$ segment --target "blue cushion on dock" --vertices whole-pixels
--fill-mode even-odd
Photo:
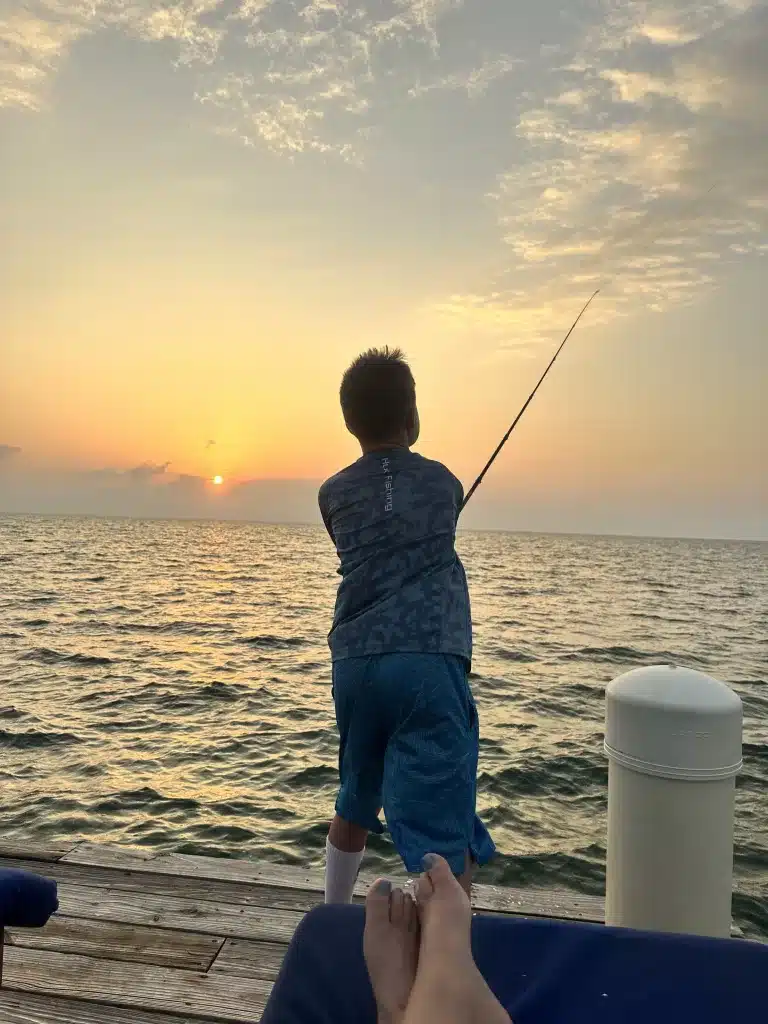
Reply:
[[[19,927],[42,927],[58,908],[57,885],[55,881],[19,870],[0,869],[0,927],[14,926]]]
[[[517,1024],[680,1024],[685,1020],[703,1024],[743,1024],[764,1019],[768,1000],[768,946],[733,939],[721,940],[654,934],[584,924],[487,916],[473,918],[472,934],[475,960],[491,988]],[[376,1024],[376,1012],[362,953],[364,913],[360,906],[321,906],[306,916],[295,934],[261,1024]]]

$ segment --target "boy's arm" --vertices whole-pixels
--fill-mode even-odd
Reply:
[[[455,513],[457,523],[461,511],[464,499],[464,489],[462,483],[451,473],[454,489]]]
[[[331,527],[330,514],[328,507],[324,486],[320,488],[318,495],[318,503],[321,516],[326,529],[335,546],[335,538]]]

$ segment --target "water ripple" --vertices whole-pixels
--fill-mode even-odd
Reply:
[[[85,837],[199,854],[252,856],[305,865],[321,863],[336,787],[337,745],[330,692],[330,668],[325,641],[337,582],[335,557],[323,529],[230,524],[13,517],[0,520],[0,740],[3,793],[0,826],[7,837],[53,843]],[[476,644],[472,681],[481,717],[479,805],[502,851],[485,880],[601,893],[604,885],[606,773],[602,742],[605,685],[612,677],[637,666],[663,661],[700,668],[731,683],[745,700],[744,770],[737,787],[734,915],[748,934],[768,936],[768,562],[765,545],[469,533],[459,540],[472,591]],[[397,865],[388,837],[373,837],[367,855],[370,872]]]

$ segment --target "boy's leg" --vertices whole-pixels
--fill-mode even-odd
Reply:
[[[421,860],[428,851],[438,853],[446,859],[465,891],[469,894],[475,865],[484,863],[493,856],[494,847],[486,828],[475,813],[477,764],[479,741],[477,713],[462,659],[434,654],[391,655],[388,683],[393,693],[404,687],[412,688],[412,700],[400,702],[405,711],[387,746],[383,785],[384,811],[392,837],[409,873],[421,871]]]
[[[337,850],[346,853],[359,853],[364,851],[369,830],[352,822],[347,821],[336,813],[330,825],[328,840]]]
[[[366,844],[368,829],[347,821],[336,814],[331,824],[326,844],[325,903],[350,903]]]
[[[326,844],[325,903],[350,903],[369,831],[382,831],[378,816],[381,806],[381,784],[386,737],[381,728],[381,719],[369,702],[369,682],[374,659],[354,658],[335,663],[333,671],[333,693],[340,738],[339,767],[340,787],[336,803],[336,814],[331,824]]]

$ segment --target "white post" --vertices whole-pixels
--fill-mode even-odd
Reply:
[[[662,666],[636,669],[614,680],[607,688],[605,748],[609,761],[606,923],[630,928],[727,937],[731,928],[731,915],[735,778],[741,767],[742,706],[740,698],[726,684],[689,669]]]

